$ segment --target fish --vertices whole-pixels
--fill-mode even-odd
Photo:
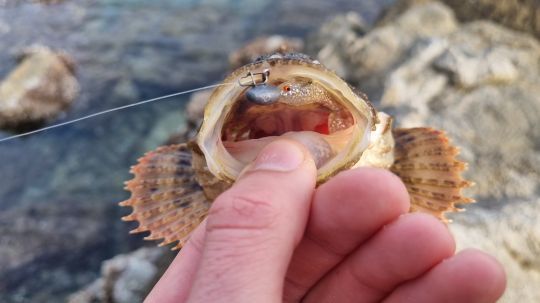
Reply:
[[[376,110],[366,95],[315,59],[300,53],[277,53],[264,56],[231,72],[212,93],[205,108],[203,120],[196,137],[189,142],[160,147],[147,153],[131,168],[134,178],[126,182],[126,190],[131,191],[131,196],[119,205],[132,208],[132,212],[121,219],[125,221],[135,221],[140,224],[130,233],[150,232],[145,240],[161,240],[160,246],[172,244],[172,250],[180,249],[188,240],[190,234],[206,217],[214,199],[234,184],[244,168],[252,162],[263,147],[280,138],[288,138],[303,144],[312,155],[317,167],[317,187],[340,172],[358,167],[374,167],[388,169],[401,178],[410,196],[410,212],[429,213],[444,222],[449,222],[445,213],[463,211],[458,205],[475,201],[463,195],[462,190],[474,184],[462,176],[468,165],[458,159],[459,149],[451,143],[445,132],[429,127],[393,128],[393,118],[386,113]]]

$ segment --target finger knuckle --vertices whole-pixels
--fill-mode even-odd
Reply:
[[[280,210],[278,205],[272,202],[272,195],[268,192],[260,192],[254,193],[236,193],[234,192],[226,193],[216,199],[212,208],[209,213],[207,230],[211,231],[214,229],[266,229],[271,228],[279,214]]]

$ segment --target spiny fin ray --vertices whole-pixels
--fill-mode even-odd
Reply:
[[[128,200],[118,203],[122,206],[132,206],[132,213],[123,217],[123,221],[137,221],[140,225],[129,233],[151,232],[145,240],[153,240],[164,239],[159,245],[162,246],[177,242],[172,250],[180,249],[187,241],[191,233],[207,215],[210,204],[196,180],[191,166],[192,158],[191,153],[186,144],[180,144],[161,147],[144,155],[130,171],[136,176],[126,183],[126,189],[131,192],[131,196]]]
[[[462,189],[473,185],[473,183],[463,178],[462,173],[467,167],[466,163],[459,161],[456,157],[460,150],[452,145],[444,132],[435,129],[424,127],[419,128],[397,129],[393,130],[395,142],[395,162],[390,169],[402,179],[409,193],[411,201],[411,212],[417,211],[431,214],[445,222],[449,222],[444,213],[464,211],[456,206],[456,204],[473,203],[473,199],[463,196]]]

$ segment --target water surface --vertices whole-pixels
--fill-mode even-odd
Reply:
[[[95,1],[70,0],[54,5],[15,1],[0,1],[0,78],[16,66],[15,56],[28,46],[39,44],[67,51],[77,63],[77,76],[81,85],[81,94],[68,112],[54,122],[58,123],[106,109],[221,81],[227,70],[229,53],[254,37],[273,34],[304,37],[333,15],[351,10],[359,12],[369,22],[373,21],[382,6],[393,1],[364,0],[312,1],[305,0],[275,1],[192,0],[188,1],[157,0],[149,1],[123,0]],[[55,302],[97,277],[101,261],[141,245],[140,237],[128,236],[127,231],[131,226],[117,219],[127,212],[116,205],[128,197],[121,184],[130,177],[128,169],[143,153],[156,147],[182,128],[184,119],[183,109],[189,96],[181,96],[169,100],[129,109],[27,137],[0,143],[0,292],[1,302]],[[0,138],[11,134],[0,132]]]

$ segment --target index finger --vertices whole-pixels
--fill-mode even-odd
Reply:
[[[177,255],[166,271],[148,295],[144,302],[147,303],[176,303],[186,301],[193,283],[194,277],[200,262],[205,235],[206,223],[206,218],[193,232],[187,242]]]
[[[293,251],[304,231],[316,179],[316,168],[314,162],[302,145],[289,140],[278,140],[266,146],[258,156],[253,164],[232,187],[217,198],[210,209],[206,229],[206,237],[201,262],[188,301],[193,302],[276,302],[281,300],[284,277]]]

